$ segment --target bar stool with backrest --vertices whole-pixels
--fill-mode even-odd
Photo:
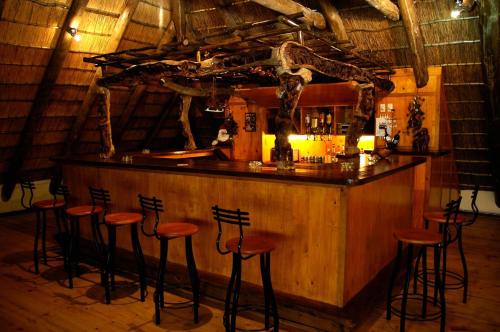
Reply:
[[[139,194],[139,200],[142,210],[142,216],[141,229],[144,235],[148,237],[154,237],[160,241],[160,252],[159,265],[157,273],[156,289],[154,294],[155,310],[155,323],[160,325],[160,313],[165,304],[164,297],[164,278],[166,271],[166,267],[169,241],[179,238],[185,238],[185,247],[187,264],[192,290],[193,320],[196,325],[198,322],[199,296],[199,279],[192,249],[192,235],[196,234],[199,230],[197,226],[193,224],[185,222],[171,222],[164,224],[160,224],[159,212],[164,212],[162,201],[154,196],[149,198]],[[146,220],[151,212],[154,216],[154,224],[152,233],[146,231],[145,226]]]
[[[216,204],[212,209],[213,216],[218,225],[218,234],[216,242],[217,251],[222,255],[233,253],[232,271],[226,294],[225,307],[223,319],[223,324],[227,331],[235,332],[236,328],[236,320],[238,309],[238,302],[241,283],[241,264],[243,260],[247,260],[257,255],[260,255],[260,266],[264,292],[265,331],[270,330],[270,311],[272,311],[273,321],[273,331],[279,331],[279,318],[277,306],[271,282],[270,267],[270,254],[276,247],[275,242],[265,236],[255,235],[243,236],[243,226],[250,226],[249,217],[249,213],[238,210],[229,210],[220,208]],[[222,224],[236,225],[239,229],[239,237],[229,239],[225,244],[226,250],[221,249],[220,242],[222,235]],[[231,294],[233,298],[231,302]]]
[[[479,189],[479,185],[476,185],[471,195],[471,207],[473,214],[471,218],[469,218],[461,213],[457,214],[455,221],[451,220],[450,224],[446,224],[446,214],[441,210],[431,210],[424,212],[424,224],[426,229],[428,229],[430,223],[437,224],[440,233],[445,232],[450,236],[447,238],[446,247],[457,241],[458,250],[460,255],[463,273],[462,275],[456,272],[447,270],[446,261],[447,261],[446,257],[443,257],[442,279],[445,289],[458,289],[463,288],[463,303],[467,303],[468,285],[468,271],[465,254],[463,248],[463,227],[474,224],[479,214],[476,202]],[[417,281],[421,281],[421,273],[419,273],[419,265],[421,254],[418,255],[414,276],[414,292],[416,292],[417,285]],[[456,281],[454,281],[447,283],[446,280],[448,276]],[[450,227],[455,230],[453,237],[452,235]]]
[[[73,269],[78,276],[79,250],[80,226],[80,221],[87,217],[90,222],[92,235],[92,241],[98,254],[101,283],[106,287],[106,280],[105,275],[107,255],[102,234],[99,225],[99,216],[106,213],[107,207],[110,201],[109,193],[104,193],[98,189],[89,186],[89,191],[91,199],[91,204],[72,207],[66,209],[66,216],[68,217],[70,226],[70,239],[68,247],[68,264],[67,271],[69,284],[69,288],[73,288]]]
[[[61,245],[65,263],[66,265],[66,240],[63,236],[62,228],[66,229],[64,234],[68,234],[67,226],[64,220],[63,212],[66,206],[69,193],[66,186],[60,185],[54,190],[52,199],[37,201],[33,202],[34,191],[36,187],[33,181],[29,179],[24,179],[20,181],[21,193],[21,205],[26,209],[35,211],[37,220],[35,232],[33,255],[34,265],[34,269],[35,275],[39,273],[38,245],[40,233],[42,233],[42,253],[43,263],[47,265],[46,235],[47,215],[47,211],[52,211],[55,216],[57,231],[57,236],[56,238]],[[62,223],[63,227],[61,227],[61,219]]]
[[[116,232],[118,227],[126,226],[130,226],[130,231],[132,247],[136,260],[139,277],[140,289],[140,298],[141,302],[145,302],[146,292],[145,262],[138,235],[138,225],[143,219],[143,215],[139,213],[129,212],[121,212],[107,213],[109,210],[109,205],[111,201],[109,191],[104,189],[91,188],[91,192],[98,197],[102,197],[102,201],[104,209],[104,222],[107,228],[108,234],[108,243],[107,258],[104,273],[105,303],[110,305],[111,299],[110,284],[113,291],[115,288],[115,273],[116,251]]]
[[[406,319],[423,321],[436,319],[440,316],[440,331],[445,332],[446,307],[444,289],[444,284],[441,279],[440,266],[440,248],[443,248],[443,256],[446,256],[446,244],[448,235],[445,231],[441,234],[425,229],[403,229],[394,231],[394,236],[398,243],[397,255],[389,286],[387,298],[386,319],[390,320],[393,313],[401,318],[400,323],[400,331],[404,332]],[[423,274],[423,292],[421,296],[422,304],[422,311],[420,315],[416,314],[410,316],[407,312],[408,293],[410,280],[412,274],[413,252],[416,245],[421,246]],[[402,295],[392,295],[393,288],[398,272],[399,265],[403,252],[403,246],[405,243],[408,248],[408,254],[406,271]],[[428,284],[427,275],[427,248],[430,247],[434,249],[434,281],[435,291],[433,301],[429,301],[427,293]],[[450,222],[455,220],[461,200],[461,196],[457,201],[450,201],[447,205],[445,212],[446,216],[446,226]],[[440,310],[432,314],[428,314],[427,309],[428,302],[433,302],[436,306],[438,293],[439,291],[439,304]],[[391,304],[397,300],[401,300],[401,309],[397,309]],[[411,299],[420,299],[420,295],[414,294]]]

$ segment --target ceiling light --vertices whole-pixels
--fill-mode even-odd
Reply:
[[[451,12],[451,17],[454,18],[458,18],[464,10],[463,1],[464,0],[456,0],[454,7]]]
[[[68,33],[72,36],[75,41],[79,42],[81,40],[81,36],[77,33],[77,28],[69,28]]]

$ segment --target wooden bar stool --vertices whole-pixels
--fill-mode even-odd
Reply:
[[[446,308],[444,290],[444,284],[441,279],[440,266],[440,248],[446,251],[447,233],[441,234],[423,229],[404,229],[394,231],[394,236],[398,242],[398,247],[396,260],[390,282],[387,298],[386,319],[390,320],[393,313],[401,318],[400,325],[400,331],[404,332],[406,319],[423,321],[436,319],[440,316],[440,331],[444,332],[445,328]],[[415,293],[411,297],[411,299],[422,301],[422,310],[421,314],[415,314],[411,315],[407,313],[407,303],[409,298],[408,291],[412,272],[413,252],[416,245],[421,246],[423,273],[423,293],[420,295]],[[399,264],[402,256],[404,243],[408,246],[408,254],[406,272],[404,281],[403,294],[393,296],[392,292],[396,277],[397,277]],[[435,291],[433,300],[429,302],[427,291],[428,286],[427,273],[427,248],[430,247],[434,249],[434,281]],[[456,216],[460,203],[461,199],[448,203],[446,210],[446,223]],[[432,314],[427,314],[427,304],[430,302],[437,304],[437,292],[439,292],[440,310]],[[396,300],[401,300],[401,310],[396,308],[391,304]]]
[[[141,229],[144,235],[148,237],[156,237],[160,242],[160,251],[159,266],[157,274],[156,290],[154,294],[155,310],[155,323],[160,325],[160,313],[165,304],[164,297],[164,278],[166,271],[166,267],[169,241],[178,238],[185,238],[185,246],[187,265],[192,289],[193,317],[194,324],[198,324],[199,292],[199,279],[192,249],[192,235],[196,234],[199,230],[197,226],[193,224],[185,222],[176,222],[160,224],[159,212],[164,212],[162,201],[154,196],[151,198],[138,194],[139,200],[142,210],[142,216]],[[145,223],[148,218],[148,213],[154,213],[154,225],[152,233],[147,232],[144,227]]]
[[[99,227],[100,222],[99,219],[100,214],[105,215],[110,200],[109,193],[104,193],[98,189],[89,187],[89,191],[91,199],[91,204],[87,205],[77,206],[66,209],[66,214],[70,222],[70,238],[67,257],[68,257],[67,271],[69,283],[69,288],[73,288],[73,268],[78,276],[79,250],[80,226],[81,219],[89,216],[92,234],[92,239],[97,253],[101,261],[100,270],[101,284],[106,287],[106,280],[105,275],[107,254],[102,234]]]
[[[132,246],[136,260],[139,277],[140,289],[140,298],[141,302],[145,302],[146,292],[145,262],[138,235],[138,225],[143,219],[143,215],[139,213],[125,212],[105,213],[109,210],[110,196],[109,191],[101,188],[100,189],[90,188],[97,197],[101,197],[105,207],[104,217],[104,221],[107,227],[108,235],[108,243],[107,258],[104,273],[105,303],[110,305],[111,301],[110,283],[113,291],[115,288],[115,276],[116,246],[116,231],[118,227],[130,225],[131,240]]]
[[[454,219],[450,220],[449,224],[446,224],[446,213],[441,210],[431,210],[424,212],[424,224],[426,229],[428,229],[431,222],[432,223],[437,224],[440,233],[445,232],[448,234],[446,246],[448,246],[456,241],[461,260],[463,274],[448,270],[446,264],[446,257],[443,257],[443,273],[442,280],[446,289],[458,289],[463,288],[463,303],[467,303],[468,287],[468,269],[463,247],[463,227],[474,224],[478,216],[479,212],[476,203],[476,201],[479,189],[479,185],[476,185],[471,196],[471,207],[474,215],[469,219],[463,214],[458,213]],[[419,253],[415,270],[414,287],[414,292],[417,287],[417,281],[421,281],[421,273],[419,273],[419,267],[420,255]],[[455,228],[455,236],[452,235],[450,227]],[[453,279],[449,283],[446,282],[447,279]]]
[[[270,254],[276,247],[275,243],[270,239],[264,236],[254,235],[243,237],[243,226],[250,226],[249,217],[249,213],[240,211],[240,209],[232,210],[222,209],[215,205],[212,209],[213,216],[218,225],[218,236],[216,242],[217,251],[222,255],[233,253],[232,271],[226,295],[223,323],[226,331],[234,332],[236,329],[236,320],[238,309],[238,302],[241,283],[241,264],[243,260],[248,260],[256,255],[260,255],[260,266],[264,292],[265,327],[264,330],[270,330],[270,311],[272,311],[273,321],[273,331],[279,331],[279,318],[277,306],[271,282],[270,267]],[[239,226],[239,237],[229,239],[225,245],[226,249],[224,252],[220,246],[220,242],[222,235],[222,223]],[[233,297],[231,302],[231,294]]]
[[[28,179],[23,179],[20,184],[22,194],[21,197],[21,205],[26,209],[35,211],[37,220],[36,224],[33,253],[34,269],[35,274],[39,274],[38,241],[39,243],[40,229],[42,234],[42,253],[43,263],[47,265],[46,235],[47,211],[53,211],[56,220],[57,234],[56,238],[60,245],[61,245],[65,264],[66,264],[66,241],[62,231],[61,218],[67,235],[68,233],[67,227],[63,215],[69,193],[67,187],[60,185],[53,193],[53,199],[37,201],[33,202],[33,198],[36,187],[33,181]],[[58,196],[63,198],[59,200]]]

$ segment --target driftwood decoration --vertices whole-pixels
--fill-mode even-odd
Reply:
[[[306,23],[319,29],[326,29],[326,23],[325,19],[323,15],[306,7],[299,3],[292,0],[251,0],[265,7],[286,15],[290,15],[295,14],[300,12],[304,14],[304,17],[300,20],[302,20]]]
[[[181,123],[183,135],[186,139],[184,147],[185,150],[195,150],[197,147],[192,134],[189,119],[189,110],[191,105],[192,97],[193,96],[183,95],[181,96],[182,102],[182,106],[180,114],[179,122]]]
[[[398,0],[399,5],[401,10],[401,14],[411,52],[412,65],[417,87],[420,88],[426,86],[429,79],[428,69],[424,46],[423,38],[415,8],[414,1],[412,0]]]
[[[110,90],[104,87],[99,87],[97,90],[98,116],[98,124],[100,135],[100,151],[99,155],[103,158],[109,158],[113,156],[115,152],[115,149],[112,140],[112,134],[110,116]]]
[[[312,74],[308,69],[303,69],[294,74],[284,72],[280,77],[280,85],[277,92],[278,97],[280,100],[280,105],[279,110],[275,118],[276,136],[275,143],[276,159],[279,161],[293,161],[292,149],[287,137],[293,133],[294,125],[293,120],[296,107],[301,94],[306,84],[312,80]]]
[[[393,3],[389,0],[367,0],[365,1],[378,10],[385,16],[389,19],[393,21],[398,21],[400,17],[400,13],[398,7]]]
[[[336,39],[339,41],[348,41],[348,36],[338,10],[332,4],[331,0],[318,0],[319,4],[324,15],[330,31],[334,34]]]
[[[354,156],[359,154],[359,149],[356,147],[361,136],[365,125],[373,113],[375,103],[374,98],[374,84],[361,84],[357,86],[358,92],[358,100],[355,108],[353,112],[353,116],[352,121],[347,132],[345,144],[345,152],[346,156]]]

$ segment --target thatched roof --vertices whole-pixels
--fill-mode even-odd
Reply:
[[[71,8],[79,3],[83,5],[75,23],[82,41],[72,41],[53,85],[50,89],[47,107],[42,109],[27,152],[22,160],[22,169],[35,178],[46,176],[49,169],[55,165],[48,158],[64,153],[76,121],[84,108],[89,87],[95,78],[96,67],[84,62],[83,58],[116,51],[150,46],[155,48],[176,39],[172,22],[174,1],[168,0],[72,0],[0,0],[0,173],[5,174],[20,142],[29,115],[41,84],[46,78],[50,61],[65,26]],[[487,121],[488,100],[485,96],[479,6],[457,19],[451,19],[450,14],[454,1],[439,1],[417,0],[416,7],[424,42],[428,65],[442,65],[460,182],[464,188],[478,181],[485,190],[493,189],[491,165],[488,158]],[[134,87],[112,87],[112,125],[119,128],[117,148],[123,152],[143,148],[145,140],[153,142],[153,149],[181,148],[183,143],[175,112],[167,108],[174,97],[172,93],[154,86],[148,86],[137,92]],[[393,67],[412,67],[410,50],[402,21],[389,20],[364,1],[332,1],[339,11],[350,42],[342,44],[367,57],[383,59]],[[276,18],[280,14],[249,0],[196,0],[185,2],[186,39],[191,40],[232,27]],[[78,140],[72,147],[74,153],[96,153],[99,143],[95,104],[84,121]],[[322,11],[318,1],[304,0],[299,2],[310,9]],[[122,34],[117,34],[116,28],[124,20],[126,24]],[[202,120],[196,117],[201,131],[206,130]],[[125,8],[132,9],[130,17],[123,15]],[[112,47],[116,36],[120,37],[117,47]]]

